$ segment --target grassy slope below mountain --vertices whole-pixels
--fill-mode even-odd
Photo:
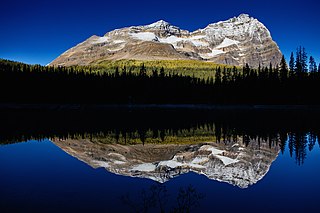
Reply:
[[[146,69],[148,74],[152,74],[152,70],[159,70],[163,67],[166,74],[172,73],[179,74],[186,76],[193,76],[205,79],[209,77],[214,77],[216,68],[220,67],[223,69],[224,67],[232,69],[233,66],[221,64],[217,64],[212,62],[199,61],[193,60],[129,60],[123,59],[125,60],[105,60],[95,61],[92,65],[92,69],[102,71],[114,72],[118,66],[120,72],[125,67],[127,71],[131,70],[133,72],[138,72],[143,64]]]
[[[234,66],[222,64],[218,64],[211,62],[192,60],[131,60],[124,59],[120,60],[99,60],[94,62],[90,65],[84,66],[71,66],[68,68],[73,68],[73,70],[80,70],[85,72],[100,73],[114,73],[117,67],[121,73],[124,67],[127,72],[139,73],[139,72],[143,64],[145,66],[148,75],[151,75],[153,70],[157,70],[159,72],[161,68],[165,68],[164,69],[165,74],[180,74],[183,76],[193,76],[199,78],[207,79],[209,77],[215,77],[215,70],[219,67],[223,70],[224,67],[228,69],[233,69]],[[24,63],[2,59],[0,59],[0,64],[12,64],[12,66],[22,66],[29,65]],[[242,67],[237,66],[237,69],[241,71]],[[30,65],[32,67],[39,66],[41,65]]]

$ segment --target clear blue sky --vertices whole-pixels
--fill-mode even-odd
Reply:
[[[190,1],[160,0],[151,0],[147,1],[137,0],[133,1],[117,0],[93,0],[87,1],[77,0],[1,0],[0,9],[1,30],[0,35],[0,58],[2,58],[30,63],[46,64],[71,47],[83,41],[94,34],[102,36],[110,30],[127,26],[148,24],[163,19],[184,29],[192,31],[206,26],[211,23],[237,16],[242,13],[246,13],[256,18],[265,24],[270,31],[273,37],[286,57],[300,45],[305,46],[308,53],[314,56],[317,62],[320,62],[320,14],[320,2],[316,0],[270,0],[266,1],[258,0],[210,0],[205,1],[197,0]]]

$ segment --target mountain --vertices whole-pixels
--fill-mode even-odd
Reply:
[[[162,183],[180,175],[191,171],[206,176],[210,179],[228,183],[242,188],[246,188],[255,183],[264,177],[268,171],[273,161],[277,158],[279,151],[278,145],[270,148],[268,141],[261,141],[251,140],[248,146],[243,145],[242,139],[239,139],[237,143],[202,143],[189,145],[167,144],[146,144],[130,145],[108,144],[93,142],[87,139],[75,140],[70,139],[64,140],[54,139],[53,143],[72,156],[95,168],[101,167],[113,173],[121,175],[151,179]]]
[[[204,28],[191,32],[184,30],[165,21],[161,20],[152,24],[141,26],[134,26],[117,29],[107,33],[101,37],[95,35],[65,52],[49,64],[54,66],[61,65],[67,66],[74,65],[85,65],[96,64],[105,60],[135,59],[140,60],[188,59],[200,60],[232,65],[245,65],[247,62],[251,67],[268,66],[271,62],[274,66],[279,63],[281,58],[281,52],[278,46],[272,39],[270,32],[262,23],[246,14],[242,14],[237,17],[211,24]]]

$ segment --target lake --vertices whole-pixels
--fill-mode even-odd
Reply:
[[[110,109],[80,110],[66,109],[44,110],[0,110],[0,169],[0,212],[163,212],[318,212],[318,193],[320,189],[320,151],[319,147],[320,127],[320,112],[316,110],[258,110],[152,109]]]

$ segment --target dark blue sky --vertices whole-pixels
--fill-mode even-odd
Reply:
[[[0,9],[1,30],[0,35],[0,58],[45,65],[69,48],[81,42],[94,34],[102,36],[107,32],[117,28],[121,28],[127,26],[148,24],[163,19],[184,29],[192,31],[206,26],[211,23],[237,16],[242,13],[246,13],[256,18],[266,25],[275,40],[286,57],[300,45],[305,46],[308,53],[312,55],[320,62],[320,22],[320,2],[316,0],[292,0],[288,1],[278,0],[230,0],[208,1],[195,0],[191,1],[157,0],[142,1],[106,0],[92,0],[88,1],[74,0],[1,0]]]

